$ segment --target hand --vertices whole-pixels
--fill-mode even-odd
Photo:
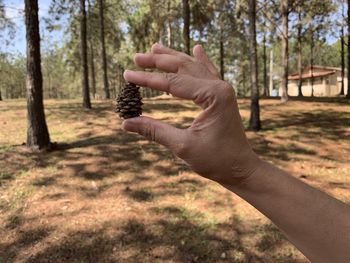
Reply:
[[[245,180],[257,169],[261,162],[251,148],[245,135],[233,88],[227,83],[220,79],[218,72],[205,53],[200,45],[196,45],[193,50],[193,57],[188,55],[154,43],[151,54],[135,54],[134,63],[141,68],[155,68],[166,73],[135,71],[126,70],[124,74],[125,80],[141,86],[167,92],[177,97],[192,100],[204,110],[195,120],[188,129],[179,129],[148,117],[139,117],[125,120],[122,125],[124,130],[141,134],[150,140],[158,142],[171,150],[174,154],[182,159],[197,173],[205,177],[223,184],[236,184]]]

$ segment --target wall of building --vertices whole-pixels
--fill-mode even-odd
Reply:
[[[331,96],[336,96],[340,93],[341,85],[341,73],[336,71],[336,74],[330,75],[325,77],[314,79],[313,86],[314,96],[326,97]],[[298,96],[298,80],[290,80],[288,84],[288,96]],[[311,79],[303,80],[302,92],[304,96],[311,96],[312,92]],[[347,78],[344,78],[345,94],[347,94]],[[282,93],[282,89],[280,86],[279,91],[279,95],[283,94]]]

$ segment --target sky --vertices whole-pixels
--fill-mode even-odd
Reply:
[[[24,0],[4,0],[5,10],[8,17],[12,19],[16,26],[16,32],[15,37],[8,46],[4,46],[1,42],[0,50],[9,52],[13,54],[20,54],[24,55],[26,51],[25,33],[24,20]],[[38,0],[39,6],[40,30],[42,40],[42,49],[48,48],[54,43],[60,44],[60,43],[64,37],[63,31],[57,31],[50,32],[45,29],[45,24],[43,18],[48,16],[48,11],[50,4],[51,0]],[[333,35],[326,36],[328,44],[334,43],[337,39],[337,37]],[[337,21],[339,18],[339,14],[335,14],[333,21]]]
[[[25,54],[26,50],[25,34],[24,15],[24,0],[4,0],[5,10],[7,16],[15,23],[16,31],[15,38],[11,42],[9,46],[4,46],[0,47],[0,50],[5,50],[11,53],[16,54]],[[59,42],[63,36],[63,32],[59,31],[49,32],[45,29],[45,24],[43,20],[44,17],[48,16],[48,11],[51,0],[38,0],[39,10],[39,15],[41,31],[41,38],[50,39],[49,43],[50,42]],[[43,44],[48,41],[43,41],[42,46]]]

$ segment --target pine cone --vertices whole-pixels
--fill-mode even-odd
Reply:
[[[126,85],[122,88],[121,92],[118,96],[117,101],[116,111],[119,115],[121,118],[126,119],[140,116],[142,113],[142,106],[143,104],[141,95],[139,91],[139,87],[132,83],[126,83]]]

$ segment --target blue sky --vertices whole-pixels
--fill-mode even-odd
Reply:
[[[25,54],[26,49],[25,36],[24,16],[23,12],[24,8],[24,0],[5,0],[4,3],[7,16],[12,19],[16,26],[16,31],[15,38],[11,42],[9,46],[4,47],[4,46],[0,47],[1,50],[5,50],[14,54],[19,54],[17,53]],[[50,42],[59,42],[62,38],[64,34],[60,31],[49,32],[44,28],[45,26],[43,20],[44,17],[48,15],[48,11],[51,0],[38,0],[39,4],[39,13],[41,32],[41,37],[46,39],[44,40],[50,39],[49,43]],[[43,41],[42,45],[48,42],[47,41]]]
[[[24,5],[24,0],[4,0],[4,3],[7,16],[13,20],[16,26],[16,33],[15,37],[11,42],[9,46],[0,46],[0,50],[5,50],[8,52],[15,54],[25,54],[26,49],[25,36],[24,17],[23,13]],[[50,4],[51,0],[38,0],[39,4],[39,14],[41,30],[42,46],[44,50],[52,45],[54,42],[59,44],[63,40],[64,36],[63,31],[57,31],[49,32],[45,29],[45,25],[43,19],[44,17],[48,16],[48,11]],[[329,35],[326,37],[328,43],[332,43],[337,40],[338,36],[333,35]],[[334,15],[333,20],[336,24],[336,21],[339,22],[339,13]],[[340,11],[340,6],[338,11]]]

